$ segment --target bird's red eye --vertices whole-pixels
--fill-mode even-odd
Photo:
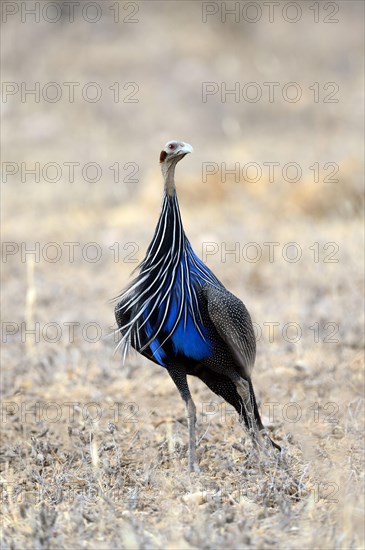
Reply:
[[[175,145],[173,144],[169,144],[168,148],[171,150],[173,150],[175,147]]]

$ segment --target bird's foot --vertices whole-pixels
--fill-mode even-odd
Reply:
[[[266,454],[272,452],[273,449],[275,449],[281,453],[281,447],[272,440],[269,436],[266,430],[261,430],[257,432],[256,431],[254,435],[253,433],[253,438],[256,444],[256,447],[264,451],[265,453]]]
[[[267,435],[268,438],[273,448],[274,448],[281,453],[282,449],[277,443],[276,443]]]

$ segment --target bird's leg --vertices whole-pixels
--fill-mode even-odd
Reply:
[[[186,374],[180,370],[176,369],[169,369],[168,371],[186,405],[189,441],[188,452],[188,456],[189,472],[199,472],[199,468],[196,456],[196,408],[191,396],[189,388],[187,383]]]
[[[242,400],[244,405],[248,424],[249,432],[253,435],[257,434],[257,428],[255,420],[254,408],[251,399],[250,387],[248,381],[240,377],[240,378],[235,381],[236,389]]]
[[[248,430],[251,435],[256,446],[265,447],[262,438],[260,431],[264,429],[259,415],[251,381],[243,378],[236,371],[232,371],[227,374],[235,385],[237,393],[241,397],[244,409],[241,413]]]
[[[241,419],[243,419],[247,429],[252,436],[260,440],[259,432],[260,426],[256,426],[254,407],[251,398],[250,386],[249,381],[242,377],[233,367],[221,366],[218,365],[211,368],[216,372],[228,377],[234,385],[237,393],[241,399],[242,404],[240,413]]]
[[[281,447],[270,438],[266,431],[261,419],[258,408],[253,388],[251,380],[248,381],[250,391],[251,401],[253,406],[254,414],[258,428],[260,432],[264,431],[265,434],[269,440],[272,446],[281,452]]]
[[[249,425],[249,429],[253,437],[255,443],[262,448],[264,445],[262,433],[267,436],[272,446],[281,451],[281,447],[278,445],[268,436],[260,416],[251,380],[247,380],[240,378],[241,379],[236,381],[236,389],[242,399],[244,404]]]
[[[196,453],[196,408],[194,403],[190,395],[186,402],[187,415],[189,438],[189,454],[188,459],[189,467],[189,471],[199,473],[199,467],[197,462]]]

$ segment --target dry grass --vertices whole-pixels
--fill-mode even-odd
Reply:
[[[298,344],[290,344],[278,333],[271,344],[266,331],[258,344],[258,356],[254,379],[266,425],[283,447],[283,459],[264,454],[257,457],[235,415],[198,381],[190,381],[198,410],[199,456],[202,474],[188,477],[186,454],[187,432],[183,402],[164,371],[135,355],[122,369],[118,355],[113,357],[114,342],[109,338],[90,344],[76,330],[74,343],[69,343],[64,333],[57,345],[27,338],[28,346],[19,345],[19,337],[10,339],[3,354],[6,412],[3,434],[4,545],[10,548],[98,548],[214,548],[218,547],[287,548],[362,548],[362,520],[363,364],[361,333],[357,319],[340,324],[339,343],[313,343],[313,332],[307,328],[315,322],[338,322],[339,308],[325,308],[326,299],[336,300],[336,289],[345,284],[346,265],[360,252],[355,244],[341,258],[340,267],[321,265],[334,275],[333,285],[316,306],[312,301],[318,294],[317,265],[310,259],[289,274],[293,281],[290,299],[285,301],[286,287],[279,279],[295,265],[277,261],[270,265],[266,258],[257,264],[223,263],[214,256],[208,260],[211,266],[241,297],[250,288],[249,307],[261,328],[267,320],[281,323],[299,321],[304,333]],[[109,305],[101,303],[97,296],[110,297],[120,284],[109,284],[116,277],[125,280],[131,264],[117,264],[105,261],[102,272],[88,282],[89,264],[62,264],[62,276],[57,280],[57,300],[51,297],[53,285],[46,293],[39,282],[54,273],[52,263],[30,266],[24,287],[24,317],[44,324],[50,321],[78,320],[82,324],[99,319],[106,335],[113,316]],[[357,274],[351,287],[345,286],[343,298],[351,305],[358,294]],[[79,292],[79,314],[71,304],[77,294],[72,289],[75,276],[84,283]],[[184,212],[187,227],[193,227],[194,211]],[[116,210],[122,219],[128,219],[129,204]],[[153,211],[146,222],[146,235],[153,226]],[[209,207],[201,223],[209,228]],[[322,219],[321,226],[325,232],[332,221]],[[267,217],[277,204],[260,211]],[[269,415],[272,403],[276,403],[274,418]],[[296,285],[305,285],[306,291],[297,292]],[[232,209],[231,224],[238,225]],[[332,225],[332,235],[336,234],[337,220]],[[98,294],[91,300],[93,286]],[[66,303],[59,311],[60,298]],[[113,208],[107,218],[114,220]],[[63,314],[67,307],[72,315]],[[272,303],[273,292],[278,302]]]
[[[139,81],[141,92],[139,105],[41,104],[8,102],[4,119],[7,136],[3,160],[35,162],[96,161],[107,167],[117,160],[139,163],[138,185],[113,185],[109,171],[99,186],[83,182],[21,183],[17,178],[1,186],[4,205],[3,240],[28,246],[57,242],[64,252],[59,262],[21,260],[20,251],[3,262],[2,320],[19,329],[7,337],[2,352],[3,407],[1,469],[3,508],[2,548],[7,549],[44,548],[209,549],[218,548],[358,550],[363,548],[364,335],[363,330],[363,213],[360,110],[361,2],[341,9],[341,26],[310,25],[308,18],[296,27],[282,23],[260,26],[200,25],[200,3],[148,3],[143,3],[140,26],[117,28],[106,21],[92,27],[78,23],[56,27],[14,24],[4,26],[4,34],[14,46],[5,46],[5,80],[47,81],[98,80],[106,87],[118,79]],[[127,262],[128,243],[137,243],[136,258],[141,260],[156,223],[161,199],[161,181],[156,162],[160,145],[176,136],[192,143],[196,151],[178,167],[178,190],[185,229],[200,257],[206,243],[216,243],[218,251],[205,260],[226,286],[244,300],[261,332],[253,379],[265,424],[284,450],[281,459],[268,452],[257,454],[232,411],[197,380],[190,381],[198,412],[200,475],[187,473],[187,429],[183,403],[165,371],[134,354],[123,368],[109,332],[114,320],[109,300],[125,285],[135,264]],[[342,93],[339,105],[263,104],[201,103],[200,88],[202,80],[236,81],[237,75],[251,81],[279,80],[307,83],[326,80],[339,82]],[[271,184],[265,176],[256,184],[229,179],[223,184],[220,171],[206,183],[201,182],[201,162],[275,161],[301,163],[304,177],[295,186],[279,179]],[[314,183],[309,166],[316,162],[337,162],[340,180],[338,184]],[[93,264],[79,254],[83,244],[97,242],[103,251],[101,260]],[[297,242],[303,254],[297,264],[283,260],[282,251],[288,242]],[[259,243],[263,256],[255,263],[245,260],[241,253],[246,243]],[[81,332],[89,322],[98,323],[103,337],[93,342]],[[301,339],[293,342],[281,332],[288,322],[301,328]],[[64,242],[79,242],[74,261],[70,263]],[[335,263],[325,263],[328,242],[336,244]],[[59,340],[51,342],[55,328],[43,333],[48,322],[62,328]],[[109,246],[120,242],[120,261],[115,262]],[[221,255],[238,242],[240,257]],[[271,262],[266,242],[280,243]],[[39,339],[23,331],[39,323]],[[279,323],[272,342],[267,323]],[[319,261],[315,263],[313,245],[318,242]],[[71,339],[68,322],[78,323]],[[44,51],[41,64],[36,51]]]

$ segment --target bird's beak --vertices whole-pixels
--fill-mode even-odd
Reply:
[[[178,154],[186,154],[191,153],[193,152],[193,148],[190,144],[186,143],[183,142],[182,146],[178,152]]]

